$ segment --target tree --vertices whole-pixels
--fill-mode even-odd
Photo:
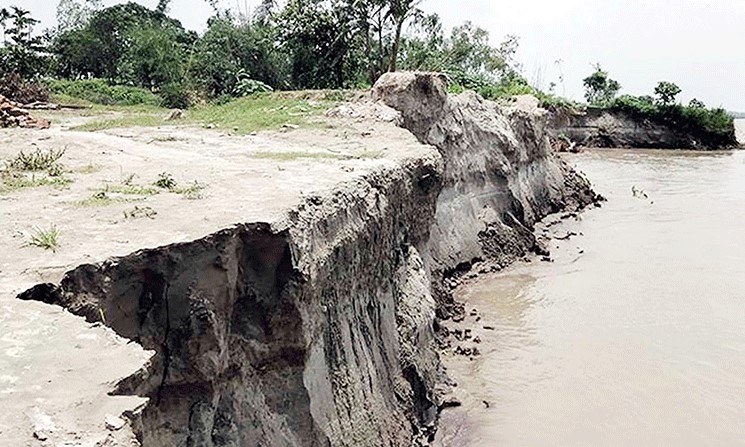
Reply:
[[[589,76],[582,81],[585,87],[585,97],[589,104],[602,106],[609,104],[621,89],[620,83],[610,78],[607,72],[603,70],[599,64],[596,64],[595,71]]]
[[[689,103],[689,107],[693,109],[706,109],[706,107],[705,103],[700,100],[696,99],[698,98],[693,98]]]
[[[43,48],[41,37],[33,35],[34,26],[40,22],[31,16],[29,11],[14,6],[9,9],[4,8],[0,9],[0,25],[3,29],[3,44],[0,48],[0,76],[14,73],[25,79],[30,79],[39,76],[47,67],[47,58],[42,54]]]
[[[389,71],[393,72],[397,71],[397,61],[400,48],[403,30],[405,24],[407,20],[416,15],[421,14],[421,12],[417,7],[420,2],[419,0],[390,0],[388,7],[388,15],[392,20],[394,28],[394,33],[390,58]]]
[[[277,0],[261,0],[261,1],[256,10],[255,14],[255,18],[256,22],[262,25],[268,25],[271,19],[274,14],[277,7]]]
[[[146,88],[153,89],[170,84],[180,83],[183,77],[183,51],[178,44],[175,32],[167,28],[147,27],[149,28],[133,29],[128,37],[129,45],[126,52],[123,56],[119,69],[120,76]]]
[[[195,46],[192,65],[189,69],[189,74],[197,85],[205,90],[209,96],[214,97],[233,93],[241,76],[266,83],[275,88],[286,87],[286,77],[287,55],[275,48],[276,28],[270,26],[257,20],[253,22],[249,21],[239,22],[228,13],[221,13],[208,21],[208,29]]]
[[[387,6],[388,0],[349,0],[347,4],[348,16],[348,24],[350,31],[350,50],[349,59],[352,65],[359,64],[360,70],[365,70],[365,75],[352,73],[351,78],[365,79],[369,85],[373,85],[380,75],[389,70],[390,60],[389,38],[386,34],[387,18]]]
[[[57,33],[63,33],[74,29],[78,29],[86,26],[96,11],[99,11],[102,7],[101,0],[60,0],[58,4],[56,12],[57,22]]]
[[[290,0],[279,17],[279,21],[281,48],[289,54],[291,64],[292,82],[296,88],[341,88],[345,86],[345,70],[351,37],[351,27],[349,21],[349,9],[340,1],[329,2],[321,0]]]
[[[535,93],[535,91],[520,74],[520,67],[515,58],[519,42],[516,36],[509,36],[498,46],[491,46],[488,32],[468,22],[454,28],[449,37],[445,37],[439,17],[435,14],[417,19],[414,23],[414,32],[403,39],[400,61],[403,69],[435,71],[447,74],[456,90],[465,89],[474,90],[486,98]]]
[[[654,90],[655,95],[657,95],[658,101],[661,105],[665,106],[669,106],[675,103],[676,98],[682,91],[680,87],[675,84],[671,82],[665,81],[660,81]]]
[[[81,28],[76,28],[62,33],[55,38],[51,50],[56,56],[58,64],[58,73],[63,76],[74,78],[87,76],[106,79],[112,82],[137,82],[129,76],[132,70],[124,69],[125,57],[133,43],[132,39],[137,35],[136,30],[155,29],[174,36],[176,46],[174,51],[191,47],[198,37],[195,33],[186,31],[179,22],[157,11],[153,11],[138,4],[131,2],[110,7],[94,13],[88,24]],[[132,65],[130,60],[126,65]]]

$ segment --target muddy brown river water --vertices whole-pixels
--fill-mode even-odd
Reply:
[[[472,329],[482,343],[462,342],[463,347],[477,346],[483,355],[472,360],[465,357],[444,356],[450,374],[459,384],[456,392],[465,405],[444,413],[438,442],[448,446],[745,446],[745,151],[714,153],[663,151],[607,150],[574,155],[568,160],[588,175],[597,190],[610,200],[600,209],[592,210],[547,229],[548,233],[561,236],[573,231],[579,235],[567,241],[552,241],[554,263],[536,262],[518,265],[498,275],[480,279],[459,292],[469,311],[476,308],[481,319],[471,316],[460,326]],[[632,186],[644,192],[633,197]]]

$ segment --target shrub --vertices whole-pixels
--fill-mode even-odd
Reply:
[[[89,80],[55,80],[49,81],[49,88],[53,93],[65,95],[98,104],[109,105],[159,105],[161,101],[157,96],[148,90],[141,88],[128,86],[112,85],[105,81],[100,79],[91,79]]]
[[[190,105],[190,92],[183,84],[177,83],[169,83],[160,90],[159,95],[162,101],[161,105],[164,107],[174,109],[187,109]]]
[[[13,169],[24,171],[42,171],[55,170],[52,172],[57,172],[61,169],[58,163],[60,159],[65,155],[66,147],[58,150],[52,149],[45,151],[38,149],[36,151],[29,153],[20,152],[14,159],[6,164]]]
[[[0,94],[14,101],[25,104],[39,101],[44,102],[49,101],[49,90],[45,85],[38,82],[28,81],[24,80],[21,76],[16,73],[10,73],[0,79]]]
[[[164,173],[159,174],[159,178],[154,183],[155,186],[165,189],[172,190],[177,187],[177,183],[171,174],[166,172],[162,172]]]
[[[233,92],[234,96],[240,97],[249,96],[258,93],[265,93],[274,91],[271,87],[263,82],[250,78],[248,74],[244,70],[240,70],[237,76],[237,82]]]

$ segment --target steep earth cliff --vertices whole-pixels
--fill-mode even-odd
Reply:
[[[435,429],[439,409],[446,404],[447,392],[435,344],[437,317],[448,318],[459,311],[444,283],[451,273],[480,260],[503,264],[541,249],[532,234],[533,224],[550,212],[585,206],[597,199],[586,181],[552,153],[547,139],[545,114],[515,109],[503,109],[473,94],[447,96],[445,82],[437,75],[422,73],[386,74],[373,89],[374,104],[347,105],[344,113],[361,120],[391,117],[432,149],[381,167],[337,186],[329,194],[307,197],[277,222],[242,223],[194,241],[150,249],[69,271],[59,285],[41,284],[19,296],[61,305],[91,321],[102,321],[123,336],[157,352],[147,367],[118,384],[116,393],[150,398],[146,407],[127,415],[142,446],[396,446],[427,443]]]
[[[552,135],[556,137],[563,136],[580,146],[606,148],[650,148],[673,149],[695,149],[706,150],[731,148],[737,145],[734,129],[729,135],[698,128],[688,128],[663,124],[646,119],[639,119],[623,112],[590,108],[581,113],[568,113],[560,111],[555,114],[550,125]]]

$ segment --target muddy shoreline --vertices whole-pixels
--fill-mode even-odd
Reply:
[[[538,234],[553,234],[551,259],[519,263],[496,274],[479,274],[456,289],[456,298],[468,304],[464,322],[444,324],[458,336],[442,357],[450,375],[461,382],[455,392],[462,406],[444,411],[436,445],[619,445],[729,445],[742,438],[741,419],[745,409],[734,397],[745,385],[740,378],[745,365],[731,355],[744,350],[738,318],[742,308],[740,292],[745,284],[739,279],[742,239],[739,233],[743,197],[742,152],[680,152],[621,150],[589,150],[569,158],[596,179],[595,187],[610,199],[600,210],[590,210],[565,220],[553,215],[537,227]],[[477,348],[480,356],[458,356],[458,351]],[[734,216],[723,218],[711,210],[733,210]],[[731,278],[725,287],[719,286],[723,278]],[[705,205],[715,196],[718,204]]]

